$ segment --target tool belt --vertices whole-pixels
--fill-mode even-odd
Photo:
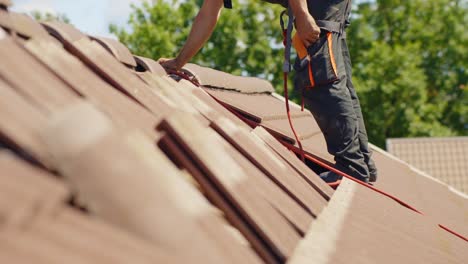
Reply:
[[[338,79],[338,73],[337,64],[335,58],[335,54],[340,51],[338,45],[340,45],[339,40],[340,37],[343,32],[344,25],[342,23],[331,21],[317,20],[316,23],[321,28],[322,32],[319,39],[315,43],[306,48],[296,33],[291,41],[298,55],[298,59],[294,66],[295,69],[301,80],[306,81],[301,86],[306,88],[310,88],[334,82]]]

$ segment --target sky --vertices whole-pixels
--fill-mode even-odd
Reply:
[[[140,5],[143,0],[13,0],[13,5],[11,10],[18,12],[29,13],[34,10],[56,14],[65,14],[73,25],[82,31],[91,35],[113,37],[108,31],[108,27],[111,23],[116,24],[121,27],[126,26],[131,9],[130,4]]]

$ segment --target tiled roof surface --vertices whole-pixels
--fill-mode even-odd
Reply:
[[[57,22],[39,24],[26,16],[0,12],[0,110],[0,233],[0,263],[73,263],[94,262],[125,263],[280,263],[290,260],[294,263],[345,263],[440,262],[463,263],[467,258],[466,241],[436,226],[442,224],[467,237],[467,199],[382,152],[376,150],[376,160],[381,176],[376,186],[401,198],[424,212],[422,216],[375,192],[347,180],[335,191],[326,184],[286,146],[293,149],[297,143],[288,129],[283,97],[273,93],[270,84],[257,78],[238,77],[190,64],[185,71],[199,78],[202,88],[176,76],[167,74],[158,63],[149,58],[135,57],[119,42],[87,36],[71,26]],[[307,153],[331,163],[323,138],[311,114],[293,105],[292,115]]]
[[[184,68],[184,70],[195,76],[203,86],[217,88],[227,90],[232,90],[245,93],[270,93],[274,91],[273,85],[267,81],[259,78],[247,77],[236,76],[226,73],[194,64],[188,63]]]
[[[465,193],[468,194],[468,137],[452,137],[448,138],[415,138],[387,139],[387,148],[389,152],[406,162]]]
[[[94,37],[90,36],[92,39],[96,41],[109,51],[114,57],[122,63],[130,67],[135,67],[138,65],[137,64],[134,57],[127,48],[123,44],[116,40],[108,38],[102,37]]]
[[[345,179],[324,211],[312,225],[305,239],[301,241],[289,263],[448,263],[452,262],[457,263],[466,258],[466,242],[458,243],[460,239],[439,228],[432,219],[412,212],[383,196],[349,180]],[[441,246],[441,243],[448,246]]]

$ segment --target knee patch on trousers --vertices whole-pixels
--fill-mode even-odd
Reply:
[[[328,151],[332,154],[336,156],[340,156],[348,152],[352,148],[355,143],[358,133],[356,124],[356,120],[349,116],[345,116],[339,115],[333,120],[328,120],[327,126],[323,132],[326,138],[327,136],[327,142],[331,142],[328,145]]]

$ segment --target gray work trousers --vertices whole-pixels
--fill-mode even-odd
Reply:
[[[340,34],[324,32],[318,41],[308,48],[309,58],[304,60],[297,59],[294,67],[296,71],[295,88],[303,95],[306,108],[310,110],[324,135],[329,153],[335,156],[336,168],[362,181],[374,180],[377,174],[377,170],[371,158],[371,152],[368,147],[368,140],[360,105],[359,100],[351,80],[352,73],[350,56],[345,39]]]

